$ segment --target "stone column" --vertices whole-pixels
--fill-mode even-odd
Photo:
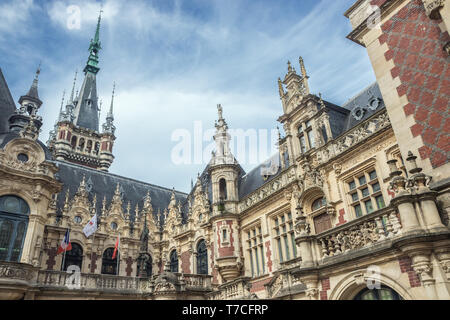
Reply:
[[[305,294],[308,299],[311,300],[319,300],[319,292],[318,285],[319,283],[318,278],[316,274],[312,274],[312,275],[305,276],[301,276],[300,278],[301,282],[305,284],[306,286]]]
[[[409,150],[407,160],[410,168],[409,172],[411,175],[408,182],[418,196],[420,201],[424,218],[425,227],[429,229],[442,229],[442,231],[447,231],[447,229],[442,223],[437,207],[435,200],[436,198],[436,192],[430,190],[428,186],[430,181],[431,181],[431,177],[426,175],[421,172],[422,168],[417,167],[416,160],[417,157],[413,155]]]
[[[436,205],[435,198],[435,193],[428,193],[421,196],[421,204],[424,216],[425,223],[427,228],[432,229],[441,229],[444,231],[448,230],[443,224]]]
[[[431,245],[423,243],[412,243],[404,246],[401,250],[406,253],[411,257],[412,265],[413,270],[417,273],[425,290],[426,300],[434,300],[438,299],[435,284],[436,280],[433,276],[433,266],[431,260]]]
[[[413,232],[421,229],[416,213],[414,206],[413,198],[411,193],[406,189],[407,181],[401,174],[396,165],[397,159],[392,159],[387,162],[389,166],[390,170],[390,177],[392,178],[390,184],[390,188],[395,192],[395,197],[391,200],[391,204],[397,207],[402,225],[402,232],[404,233]]]
[[[297,215],[295,227],[295,231],[297,235],[296,238],[296,243],[299,247],[300,251],[300,255],[302,259],[301,268],[306,268],[311,267],[315,265],[312,253],[312,247],[311,242],[310,229],[309,225],[306,221],[306,216],[304,215],[300,206],[297,206]]]

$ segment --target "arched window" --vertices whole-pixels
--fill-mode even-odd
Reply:
[[[312,203],[312,207],[311,210],[314,211],[319,209],[325,206],[326,205],[326,201],[324,197],[322,197],[317,199]]]
[[[75,149],[77,144],[77,136],[72,136],[71,141],[71,145],[72,149]]]
[[[96,142],[95,145],[94,149],[94,153],[96,156],[99,152],[100,147],[100,143],[98,142]]]
[[[86,152],[91,153],[92,149],[92,140],[88,140],[87,143]]]
[[[178,258],[176,250],[173,250],[170,255],[170,272],[177,273],[178,271]]]
[[[30,210],[28,204],[22,199],[16,196],[10,195],[0,197],[0,260],[6,261],[19,262],[21,256],[23,244],[27,228]]]
[[[102,257],[102,266],[101,273],[103,274],[107,274],[116,275],[117,273],[118,262],[119,256],[119,252],[117,252],[115,259],[112,259],[114,248],[112,247],[105,250]],[[119,265],[120,267],[120,262]]]
[[[390,288],[386,286],[381,286],[380,289],[370,289],[366,288],[361,291],[355,296],[354,300],[403,300],[402,298],[397,292]]]
[[[197,274],[208,274],[208,269],[207,260],[208,262],[207,255],[207,249],[206,244],[204,240],[200,240],[197,246]]]
[[[220,200],[226,200],[227,198],[227,193],[226,180],[223,178],[219,180],[219,196]]]
[[[63,269],[66,272],[68,267],[74,265],[78,266],[81,271],[83,256],[83,251],[82,247],[78,244],[76,243],[72,243],[72,249],[65,253]]]
[[[85,140],[84,138],[80,138],[78,148],[79,151],[84,151],[85,144]]]

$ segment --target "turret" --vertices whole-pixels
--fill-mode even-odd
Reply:
[[[99,51],[101,50],[100,33],[101,11],[98,20],[95,35],[90,43],[88,60],[83,70],[84,74],[84,79],[79,92],[74,95],[76,83],[77,73],[75,74],[71,94],[66,106],[65,111],[61,111],[58,119],[57,128],[48,143],[51,150],[57,160],[64,160],[104,171],[108,170],[113,161],[114,157],[112,153],[113,143],[115,139],[115,131],[113,109],[115,86],[114,86],[110,109],[107,115],[105,124],[103,124],[103,132],[100,132],[99,127],[100,110],[96,84],[96,76],[99,71]]]
[[[237,207],[238,201],[238,187],[237,183],[240,171],[240,167],[230,150],[230,137],[227,124],[223,116],[223,110],[220,104],[217,106],[219,119],[216,123],[216,134],[213,136],[216,144],[216,150],[209,164],[209,171],[212,183],[212,190],[213,214],[209,221],[213,226],[215,258],[215,263],[221,276],[224,281],[231,281],[240,275],[242,263],[241,258],[239,232],[239,220]]]
[[[20,132],[30,123],[30,119],[32,119],[34,123],[34,127],[39,131],[39,130],[42,125],[42,119],[37,113],[43,102],[39,99],[38,90],[38,80],[40,72],[40,64],[36,72],[35,77],[30,88],[26,94],[21,96],[18,101],[20,105],[19,109],[16,110],[15,113],[10,116],[9,121],[9,127],[11,131],[16,132]]]

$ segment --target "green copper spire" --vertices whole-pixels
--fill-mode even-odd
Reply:
[[[87,63],[86,67],[83,70],[85,74],[88,72],[95,74],[97,74],[100,69],[99,70],[98,64],[99,60],[98,58],[98,54],[101,49],[101,43],[99,39],[101,16],[102,10],[100,10],[96,31],[94,38],[95,39],[91,39],[90,45],[89,49],[90,53]]]

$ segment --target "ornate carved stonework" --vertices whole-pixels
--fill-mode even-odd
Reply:
[[[317,151],[319,163],[321,164],[326,162],[354,146],[361,141],[385,128],[390,125],[390,121],[386,112],[384,111],[376,117],[364,122],[360,125],[350,131],[345,135],[340,138],[329,143],[325,146],[321,148]]]
[[[261,201],[265,199],[274,193],[280,190],[284,187],[288,185],[296,179],[295,172],[295,168],[291,167],[286,171],[282,173],[282,175],[274,179],[267,183],[257,190],[249,195],[240,202],[238,206],[240,213],[251,207],[255,205]]]

